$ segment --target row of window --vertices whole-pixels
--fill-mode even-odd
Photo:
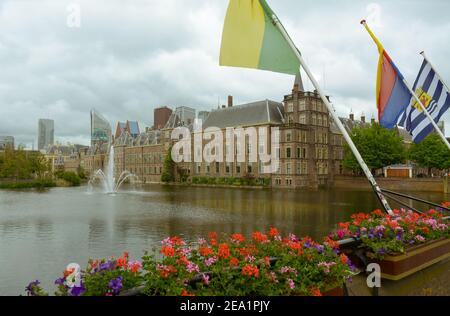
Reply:
[[[296,154],[296,156],[295,157],[299,159],[307,159],[307,148],[305,147],[297,147]],[[290,159],[290,158],[294,158],[294,154],[292,149],[291,147],[287,147],[285,150],[285,158]],[[278,158],[280,158],[280,149],[278,149],[277,159]]]
[[[321,112],[327,112],[327,109],[324,103],[320,100],[312,100],[309,102],[309,106],[307,108],[307,103],[305,99],[303,99],[298,101],[298,110],[301,111],[309,110]],[[294,112],[294,106],[293,101],[289,101],[287,104],[287,112],[290,113]]]

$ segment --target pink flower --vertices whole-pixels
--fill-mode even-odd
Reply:
[[[248,255],[247,255],[245,259],[247,262],[254,262],[256,260],[254,256]]]
[[[161,240],[162,245],[168,246],[172,246],[173,244],[173,243],[170,237],[167,237],[167,238],[162,241]]]
[[[287,282],[290,288],[291,289],[295,289],[295,284],[293,280],[292,279],[288,279]]]
[[[202,276],[203,283],[206,285],[209,285],[209,281],[210,277],[208,275],[204,274]]]
[[[190,273],[196,272],[199,273],[200,271],[198,265],[195,264],[191,262],[189,262],[189,264],[187,266],[187,271]]]
[[[203,238],[198,238],[197,242],[199,245],[203,245],[206,244],[206,240]]]
[[[298,274],[296,269],[291,267],[285,266],[280,269],[280,272],[283,274],[291,273],[295,275],[296,277]]]
[[[419,235],[418,234],[415,238],[416,240],[420,242],[424,242],[425,240],[425,238],[423,236]]]
[[[204,261],[205,265],[209,267],[214,264],[218,261],[218,259],[215,255],[214,257],[211,257],[207,259]]]
[[[330,268],[335,265],[337,264],[334,262],[328,262],[330,263],[324,262],[320,262],[318,265],[319,268],[322,267],[324,268],[324,272],[327,274],[330,273]]]

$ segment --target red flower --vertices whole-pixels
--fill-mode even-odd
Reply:
[[[260,232],[254,232],[252,237],[254,241],[262,243],[267,241],[267,236],[264,234]]]
[[[177,261],[178,264],[182,264],[186,266],[190,263],[188,259],[184,256],[181,256]]]
[[[215,246],[217,243],[216,239],[210,239],[210,244],[213,246]]]
[[[185,289],[183,289],[181,293],[181,296],[195,296],[195,295],[190,293]]]
[[[169,257],[173,257],[175,254],[175,249],[171,246],[163,246],[161,250],[161,252],[164,256]]]
[[[254,245],[247,245],[249,246],[239,249],[239,251],[241,256],[245,257],[249,255],[256,254],[257,252],[256,246]]]
[[[297,252],[297,253],[300,257],[303,253],[303,246],[301,242],[294,242],[290,241],[288,244],[288,246],[292,251]]]
[[[328,236],[327,236],[324,243],[330,247],[332,247],[334,249],[339,249],[340,246],[338,242],[333,240]]]
[[[183,239],[177,236],[174,236],[170,238],[172,244],[177,246],[181,246],[185,244],[186,243],[182,240]]]
[[[239,266],[239,260],[237,258],[233,257],[230,261],[230,265],[233,266]]]
[[[117,267],[120,267],[125,269],[126,271],[128,262],[128,259],[127,261],[128,255],[127,253],[124,253],[123,256],[119,257],[117,260]]]
[[[340,256],[340,260],[342,264],[347,264],[349,260],[347,256],[345,254],[341,254]]]
[[[257,267],[253,265],[245,265],[242,269],[242,275],[250,277],[255,276],[253,277],[258,278],[259,276],[259,271],[258,267]]]
[[[176,273],[177,271],[177,270],[174,266],[168,265],[170,266],[164,266],[160,271],[160,275],[164,278],[168,278],[168,276],[172,273]]]
[[[208,238],[211,240],[212,239],[216,240],[218,236],[217,232],[209,232],[208,234]]]
[[[219,258],[228,259],[230,255],[230,252],[228,244],[224,243],[225,244],[220,244],[218,250],[218,254]]]
[[[428,227],[423,227],[422,230],[424,234],[429,234],[430,231]]]
[[[269,236],[272,237],[272,238],[280,235],[278,229],[274,228],[271,228],[269,232]]]
[[[320,290],[321,289],[316,288],[311,290],[311,294],[314,296],[322,296],[322,294]]]
[[[344,230],[348,229],[350,225],[350,223],[348,222],[344,223],[339,223],[339,227]]]
[[[213,250],[209,247],[200,247],[199,252],[203,257],[206,257],[212,254],[213,254]]]
[[[245,237],[241,234],[236,234],[238,233],[231,235],[232,242],[233,241],[237,243],[241,243],[245,241]]]
[[[385,215],[386,214],[379,209],[378,209],[374,211],[373,210],[372,214],[377,216],[384,217]]]

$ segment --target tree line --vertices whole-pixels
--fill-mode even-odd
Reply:
[[[374,123],[369,127],[357,127],[353,129],[351,137],[366,163],[373,173],[378,169],[391,165],[403,163],[410,161],[423,168],[427,168],[430,175],[431,169],[446,170],[450,169],[450,152],[437,134],[433,133],[428,136],[425,140],[418,144],[413,143],[409,146],[404,144],[403,139],[396,130],[389,130],[382,127],[378,124]],[[362,171],[356,159],[347,144],[343,147],[345,151],[343,165],[347,169],[360,174]]]

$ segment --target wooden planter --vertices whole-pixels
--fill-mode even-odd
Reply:
[[[385,279],[397,281],[428,267],[438,262],[450,257],[450,239],[441,239],[429,242],[424,244],[408,248],[405,254],[394,255],[386,257],[383,261],[374,261],[379,264],[381,269],[381,277]]]

